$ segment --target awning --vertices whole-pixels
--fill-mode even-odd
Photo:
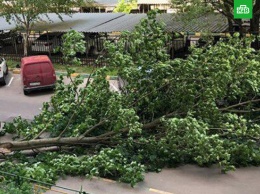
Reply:
[[[143,4],[148,4],[152,5],[157,4],[167,4],[167,5],[171,4],[171,1],[169,0],[138,0],[137,3],[138,5]]]
[[[98,33],[107,32],[113,32],[132,31],[136,25],[138,25],[142,19],[147,17],[146,14],[135,14],[113,13],[76,13],[70,16],[66,15],[62,15],[64,21],[61,21],[57,15],[53,13],[49,13],[47,18],[44,14],[41,17],[42,21],[37,23],[33,26],[32,30],[37,31],[49,31],[66,32],[72,29],[81,32],[94,32]],[[164,22],[166,25],[166,31],[171,32],[205,32],[220,33],[228,31],[228,23],[226,17],[220,14],[214,13],[216,14],[209,14],[199,17],[201,18],[192,19],[189,21],[184,20],[176,14],[160,14],[157,16],[158,20]],[[15,29],[16,25],[12,21],[10,24],[5,21],[6,18],[0,17],[1,27],[0,25],[0,30],[8,30]]]

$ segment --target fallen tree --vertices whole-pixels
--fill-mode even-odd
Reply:
[[[206,167],[217,163],[223,172],[233,169],[237,166],[260,165],[260,157],[259,141],[260,135],[260,120],[259,116],[260,106],[260,65],[259,52],[250,47],[253,37],[241,39],[237,33],[227,41],[220,41],[215,45],[199,48],[192,48],[192,54],[186,59],[180,59],[170,60],[165,45],[169,39],[163,28],[164,25],[156,20],[155,13],[151,12],[132,33],[125,32],[117,44],[106,43],[107,59],[110,66],[96,70],[93,81],[88,80],[84,87],[79,87],[83,82],[81,77],[72,78],[70,84],[65,85],[61,76],[58,82],[56,90],[49,103],[44,103],[41,113],[30,123],[20,118],[16,118],[13,123],[5,125],[6,132],[15,133],[21,139],[0,144],[5,149],[12,151],[54,146],[62,146],[73,147],[71,151],[61,149],[59,152],[39,154],[32,159],[22,156],[16,152],[11,156],[6,155],[6,161],[0,164],[2,169],[18,172],[24,176],[35,177],[34,173],[38,172],[37,180],[52,182],[60,175],[66,174],[109,177],[133,184],[143,180],[143,171],[148,170],[158,170],[166,166],[170,167],[182,164],[191,163]],[[68,63],[79,62],[74,57],[78,51],[84,49],[81,41],[82,35],[73,31],[64,36],[63,52]],[[120,93],[111,91],[106,77],[106,73],[110,67],[117,67],[119,76],[127,82]],[[45,133],[50,135],[46,138],[41,135]],[[68,69],[68,76],[73,72]]]

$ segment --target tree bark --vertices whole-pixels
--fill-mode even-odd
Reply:
[[[109,139],[105,137],[101,138],[97,137],[88,137],[80,139],[81,138],[75,137],[68,137],[66,138],[50,138],[33,140],[23,141],[13,141],[5,143],[0,144],[0,147],[3,147],[12,151],[17,151],[34,149],[46,147],[58,146],[67,145],[83,145],[89,143],[97,143],[103,140]]]
[[[58,146],[62,146],[66,145],[68,146],[77,145],[81,145],[97,143],[105,143],[109,144],[110,142],[106,140],[110,140],[114,135],[125,133],[129,131],[129,129],[127,128],[122,128],[121,130],[117,131],[110,131],[98,136],[94,137],[85,137],[81,136],[77,137],[66,137],[62,138],[58,137],[54,138],[34,139],[25,141],[13,141],[7,142],[0,144],[0,148],[5,148],[11,151],[15,151],[28,150],[46,147]],[[158,118],[149,123],[144,124],[142,127],[143,130],[146,130],[154,128],[160,124],[161,124],[161,119],[164,118],[169,118],[177,114],[176,112],[172,113],[167,114],[163,117]],[[99,124],[96,125],[99,126]],[[104,122],[99,122],[102,123]]]
[[[250,31],[252,34],[259,35],[259,30],[260,14],[260,1],[258,0],[256,0],[255,4],[253,8],[253,17],[250,21]]]

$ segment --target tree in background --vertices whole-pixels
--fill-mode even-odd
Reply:
[[[137,7],[137,0],[120,0],[118,4],[117,3],[117,7],[114,10],[115,13],[122,12],[126,13],[130,13],[130,12],[133,8]]]
[[[217,11],[224,15],[228,20],[229,26],[229,31],[233,33],[233,24],[237,24],[239,26],[240,32],[244,31],[242,24],[243,24],[241,19],[234,19],[233,9],[234,5],[234,0],[172,0],[173,7],[177,7],[180,12],[184,13],[188,13],[189,14],[191,18],[198,17],[205,13],[210,12]],[[249,32],[253,34],[259,34],[260,9],[260,1],[258,0],[253,0],[253,17],[250,21],[250,28]]]
[[[1,11],[0,15],[6,18],[7,22],[14,22],[18,28],[25,31],[24,36],[24,55],[27,56],[28,54],[28,38],[32,28],[34,24],[41,20],[41,15],[46,15],[48,18],[47,13],[56,13],[62,21],[62,17],[61,13],[69,14],[73,12],[72,8],[81,6],[81,0],[44,0],[46,1],[39,0],[14,0],[10,1],[0,0],[1,7]]]

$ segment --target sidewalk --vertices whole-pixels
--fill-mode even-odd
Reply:
[[[145,180],[132,188],[128,184],[120,183],[106,179],[99,179],[95,178],[91,180],[86,179],[83,177],[68,177],[65,179],[61,179],[57,181],[56,185],[80,191],[81,187],[84,192],[91,194],[163,194],[260,194],[260,167],[250,167],[237,169],[236,171],[225,174],[221,174],[219,168],[214,167],[210,168],[202,168],[192,165],[186,165],[173,169],[165,169],[158,173],[147,173],[145,176]],[[74,192],[52,187],[54,189],[69,194],[76,194]],[[53,194],[58,193],[53,191],[49,191],[45,194]]]
[[[90,77],[89,76],[89,74],[85,73],[74,73],[70,75],[73,77],[75,77],[79,75],[83,77],[84,78]],[[13,72],[13,74],[20,74],[20,68],[10,68],[9,70]],[[68,74],[65,72],[59,71],[55,71],[56,75],[58,76],[62,75],[64,76]],[[108,79],[111,80],[117,80],[117,76],[108,76]],[[92,75],[91,77],[93,77]]]

